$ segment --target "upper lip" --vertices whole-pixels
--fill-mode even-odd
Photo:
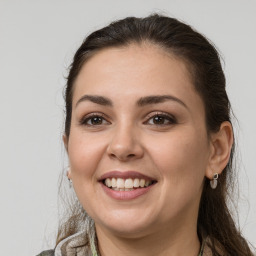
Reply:
[[[99,178],[99,181],[106,180],[104,179],[111,178],[119,178],[126,179],[130,178],[135,179],[135,178],[149,180],[155,180],[155,179],[146,175],[140,173],[136,171],[128,170],[130,171],[121,171],[113,170],[115,171],[111,171],[104,174]]]

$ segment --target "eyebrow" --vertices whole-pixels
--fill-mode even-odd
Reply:
[[[168,95],[155,95],[153,96],[148,96],[140,98],[137,102],[137,105],[141,107],[145,106],[146,105],[162,103],[169,100],[172,101],[174,101],[178,103],[187,108],[188,108],[186,104],[178,98],[174,96]]]
[[[77,107],[79,103],[86,101],[90,101],[97,104],[105,106],[113,106],[113,103],[109,98],[101,96],[95,95],[85,95],[83,96],[77,101],[76,106]]]
[[[157,104],[165,102],[169,100],[174,101],[180,104],[186,108],[188,108],[186,104],[178,98],[174,96],[168,95],[153,95],[151,96],[142,97],[136,102],[137,106],[142,107],[148,105]],[[97,95],[84,95],[77,101],[76,106],[77,107],[79,103],[86,101],[90,101],[97,104],[104,106],[108,106],[112,107],[114,105],[111,99],[109,99],[109,98]]]

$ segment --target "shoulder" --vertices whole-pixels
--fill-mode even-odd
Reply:
[[[75,255],[80,256],[84,255],[89,256],[91,256],[91,252],[89,244],[88,239],[86,232],[80,232],[68,237],[63,240],[56,246],[55,251],[55,256],[63,256],[61,255],[69,256],[73,256]]]
[[[64,256],[62,255],[68,256],[72,256],[76,255],[81,256],[83,255],[92,256],[87,236],[85,232],[79,232],[64,239],[56,246],[55,250],[50,250],[44,251],[37,255],[38,256]]]
[[[54,256],[54,250],[46,250],[48,251],[44,251],[37,255],[38,256]]]

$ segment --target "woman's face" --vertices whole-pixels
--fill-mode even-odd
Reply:
[[[96,227],[127,236],[137,236],[159,231],[169,227],[173,229],[181,223],[195,226],[205,173],[208,167],[210,148],[205,125],[205,114],[202,100],[195,90],[185,65],[182,61],[154,46],[146,45],[141,46],[133,45],[122,48],[111,48],[103,50],[97,53],[86,62],[79,74],[74,86],[73,107],[70,135],[68,139],[64,139],[68,152],[71,170],[70,177],[77,195],[81,203],[90,216],[95,220]]]

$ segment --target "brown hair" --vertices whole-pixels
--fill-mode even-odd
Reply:
[[[156,14],[143,18],[129,17],[115,22],[106,27],[94,32],[87,37],[75,54],[69,72],[65,94],[66,108],[65,133],[68,139],[70,132],[70,127],[72,111],[72,103],[74,83],[84,63],[98,51],[110,47],[121,47],[136,43],[140,44],[144,42],[148,42],[158,46],[180,58],[186,63],[192,76],[195,88],[203,100],[206,113],[206,125],[208,133],[214,132],[218,131],[222,122],[227,121],[231,122],[230,114],[231,110],[230,103],[226,91],[225,77],[222,68],[219,55],[216,49],[204,36],[197,32],[189,26],[173,18],[163,16]],[[228,206],[234,186],[234,174],[233,167],[234,145],[233,145],[229,162],[219,178],[218,187],[214,190],[210,189],[209,182],[205,179],[200,205],[198,219],[198,233],[200,237],[203,231],[210,239],[210,245],[214,255],[220,255],[217,250],[216,242],[222,246],[227,255],[247,256],[252,254],[247,243],[236,226],[230,212]],[[86,213],[79,214],[72,205],[71,216],[60,228],[57,240],[58,242],[79,230],[79,223],[85,219]]]

